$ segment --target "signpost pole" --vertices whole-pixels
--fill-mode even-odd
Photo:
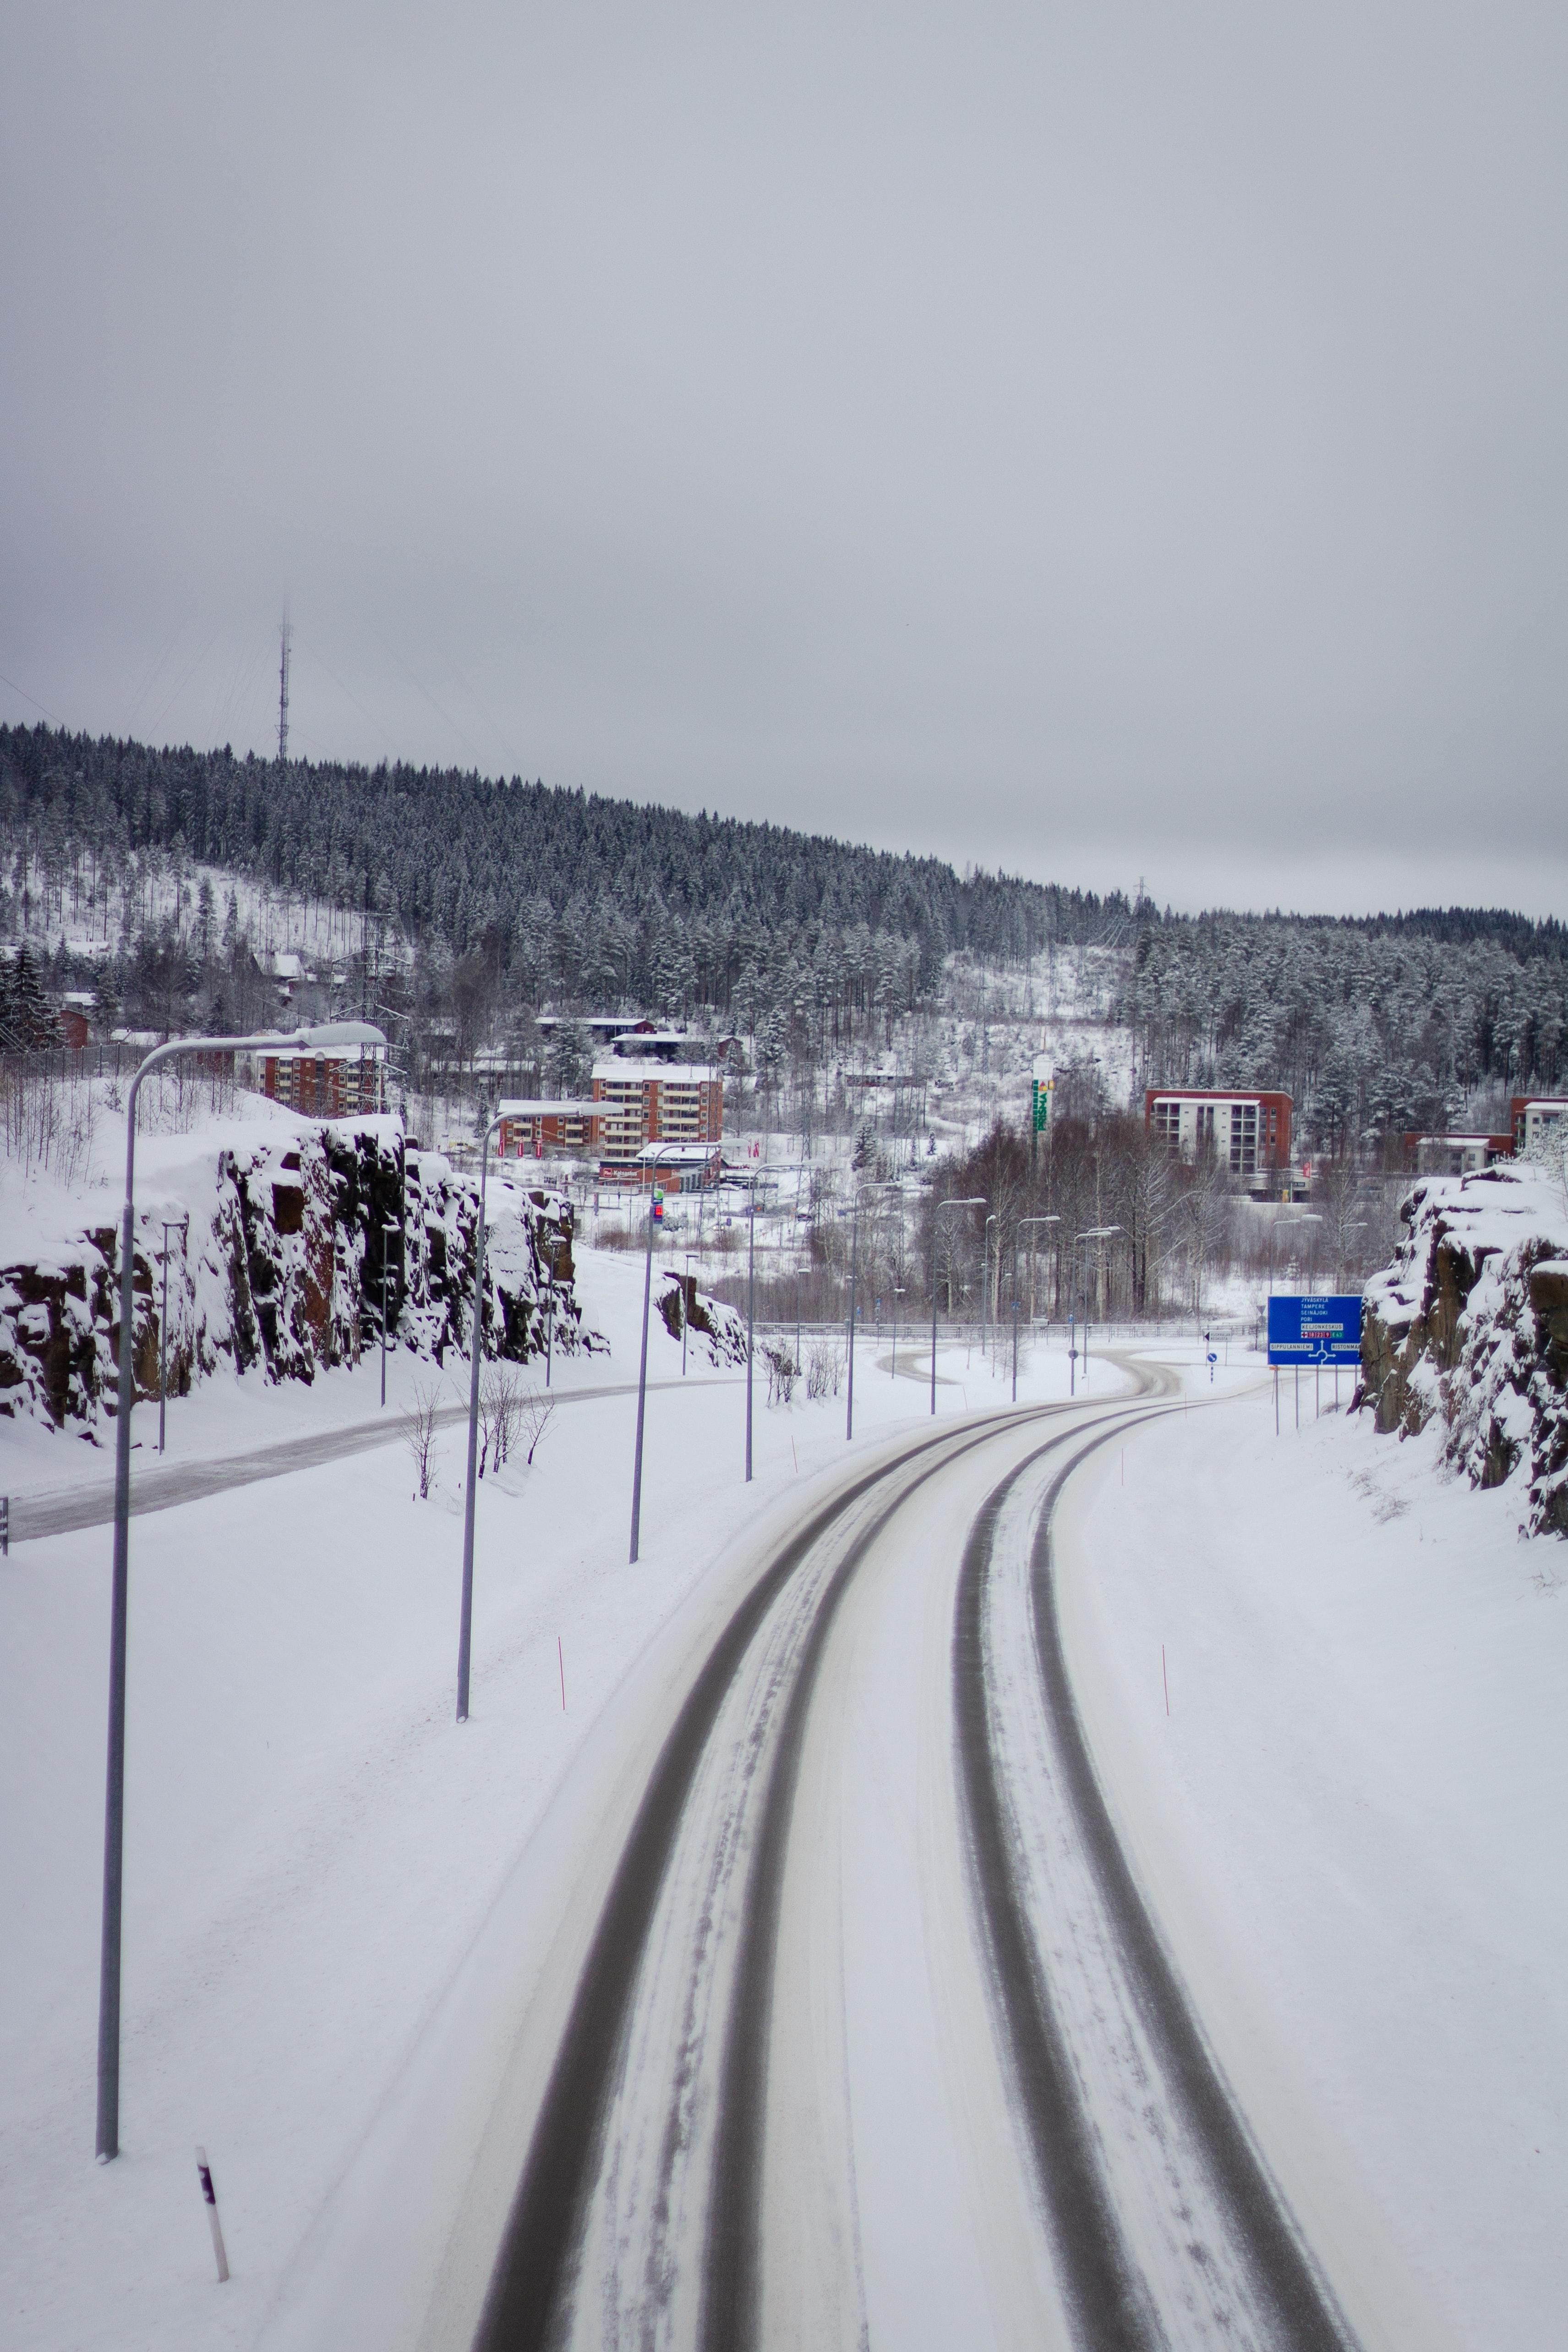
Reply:
[[[1280,1421],[1279,1372],[1277,1366],[1274,1370],[1274,1396],[1276,1424],[1276,1435],[1281,1434]]]

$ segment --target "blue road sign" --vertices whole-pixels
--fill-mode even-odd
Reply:
[[[1268,1302],[1268,1360],[1271,1366],[1360,1365],[1362,1297],[1291,1296],[1272,1296]]]

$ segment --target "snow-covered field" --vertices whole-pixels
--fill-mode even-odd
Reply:
[[[532,1467],[486,1480],[479,1500],[472,1721],[452,1723],[461,1528],[461,1432],[444,1434],[436,1494],[421,1505],[401,1443],[132,1520],[122,2158],[99,2168],[91,2158],[110,1544],[105,1527],[18,1546],[0,1567],[0,1869],[8,1922],[0,1948],[0,2336],[37,2351],[329,2342],[350,2252],[444,2210],[437,2173],[484,2130],[485,2063],[551,1944],[543,1895],[583,1872],[605,1790],[752,1560],[844,1466],[843,1400],[756,1412],[757,1481],[743,1485],[744,1390],[694,1370],[685,1386],[650,1395],[641,1561],[626,1563],[633,1400],[614,1395],[563,1407]],[[1560,1705],[1568,1628],[1555,1544],[1520,1545],[1500,1498],[1438,1484],[1418,1454],[1331,1419],[1275,1440],[1271,1409],[1236,1349],[1215,1390],[1192,1360],[1193,1411],[1130,1433],[1072,1488],[1066,1582],[1071,1664],[1105,1783],[1224,2066],[1369,2344],[1486,2347],[1551,2342],[1564,2294],[1564,1902],[1553,1834],[1567,1746]],[[171,1454],[235,1451],[376,1413],[375,1360],[300,1390],[219,1378],[171,1409]],[[561,1368],[562,1391],[633,1377],[642,1268],[635,1257],[584,1251],[584,1317],[612,1338],[612,1359]],[[924,1359],[912,1342],[898,1380],[866,1349],[857,1365],[855,1459],[868,1460],[925,1418]],[[1008,1385],[956,1349],[942,1359],[944,1415],[1005,1403]],[[199,2140],[212,2158],[235,2275],[215,2284],[191,2152]],[[446,2116],[428,2158],[429,2200],[409,2197],[408,2129]],[[1027,1365],[1019,1396],[1064,1394],[1067,1364],[1056,1349]],[[653,1376],[678,1378],[679,1349],[654,1322]],[[423,1370],[394,1358],[389,1415]]]

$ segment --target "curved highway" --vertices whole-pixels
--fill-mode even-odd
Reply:
[[[841,1489],[768,1559],[696,1672],[658,1754],[586,1952],[497,2254],[475,2352],[543,2352],[543,2347],[1030,2347],[1345,2352],[1354,2340],[1225,2087],[1114,1833],[1079,1716],[1057,1624],[1052,1519],[1064,1483],[1087,1454],[1176,1393],[1170,1375],[1129,1365],[1133,1396],[993,1415],[924,1436]]]

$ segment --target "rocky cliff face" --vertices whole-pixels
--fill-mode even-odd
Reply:
[[[395,1120],[380,1119],[279,1129],[277,1141],[214,1150],[172,1231],[162,1230],[172,1204],[156,1201],[142,1212],[135,1238],[133,1363],[138,1397],[157,1396],[165,1269],[168,1298],[167,1377],[170,1394],[183,1394],[225,1360],[238,1371],[260,1366],[268,1378],[310,1381],[318,1369],[351,1361],[381,1340],[383,1296],[390,1340],[440,1362],[448,1348],[466,1353],[471,1320],[478,1185],[439,1155],[409,1149]],[[119,1229],[96,1225],[47,1252],[0,1268],[0,1412],[93,1434],[116,1407],[120,1333]],[[550,1252],[556,1259],[555,1347],[567,1355],[606,1344],[583,1328],[575,1292],[570,1204],[541,1191],[527,1193],[491,1177],[482,1316],[486,1352],[523,1363],[545,1352]]]
[[[1441,1416],[1444,1456],[1480,1488],[1520,1478],[1524,1495],[1523,1531],[1568,1533],[1568,1207],[1557,1180],[1542,1170],[1521,1165],[1418,1183],[1401,1208],[1406,1233],[1391,1265],[1367,1286],[1363,1334],[1363,1375],[1356,1402],[1373,1410],[1379,1431],[1414,1433]]]

